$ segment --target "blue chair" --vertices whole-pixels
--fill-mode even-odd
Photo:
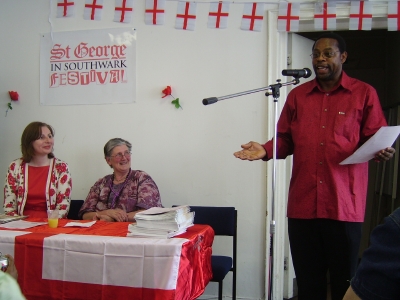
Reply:
[[[78,216],[79,211],[82,206],[84,202],[84,200],[71,200],[70,203],[70,208],[68,213],[67,218],[73,220],[77,220],[79,219]]]
[[[236,300],[236,273],[237,251],[237,210],[233,207],[222,207],[200,206],[190,206],[191,211],[195,211],[194,224],[206,224],[212,227],[215,233],[215,236],[232,236],[232,256],[212,255],[211,261],[213,274],[212,282],[218,282],[218,299],[222,300],[223,281],[228,272],[232,272],[233,277],[232,288],[232,299]]]

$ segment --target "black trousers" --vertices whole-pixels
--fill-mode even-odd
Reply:
[[[341,300],[349,286],[350,279],[354,276],[358,261],[358,253],[360,244],[362,229],[362,223],[358,222],[348,222],[326,219],[298,219],[288,218],[288,224],[289,240],[298,288],[298,300],[326,300],[327,294],[327,272],[329,271],[331,292],[332,300]]]

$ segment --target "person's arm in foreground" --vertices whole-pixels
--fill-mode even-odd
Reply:
[[[4,256],[8,258],[8,264],[6,272],[7,273],[12,276],[15,280],[18,280],[18,274],[17,270],[15,266],[14,258],[11,255],[7,254]]]
[[[343,299],[344,300],[360,300],[362,299],[358,297],[350,286],[347,291]]]
[[[400,249],[400,208],[397,208],[391,215],[386,218],[383,224],[379,225],[372,231],[369,248],[365,250],[363,254],[355,275],[350,282],[351,286],[343,299],[348,300],[358,299],[369,300],[400,299],[400,259],[399,255]]]
[[[15,266],[14,259],[12,256],[7,254],[8,255],[4,255],[8,258],[8,266],[5,274],[0,274],[0,299],[24,300],[26,299],[23,295],[17,282],[18,275],[17,270]]]

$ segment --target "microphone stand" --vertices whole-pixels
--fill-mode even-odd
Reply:
[[[270,261],[268,273],[269,287],[268,296],[268,300],[272,300],[273,267],[273,251],[275,228],[275,209],[276,187],[277,142],[277,133],[278,111],[278,100],[280,96],[280,89],[282,86],[295,85],[299,83],[299,77],[303,76],[293,76],[294,78],[291,82],[281,83],[281,79],[276,79],[277,83],[266,87],[251,90],[237,93],[220,97],[212,97],[203,99],[203,104],[207,105],[223,100],[253,93],[266,90],[271,90],[271,92],[266,91],[265,96],[273,95],[274,107],[274,124],[273,153],[272,190],[271,212],[270,231],[270,253],[269,257]]]

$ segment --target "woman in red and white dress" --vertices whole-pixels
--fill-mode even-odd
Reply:
[[[24,215],[32,217],[47,218],[47,210],[59,209],[59,218],[66,218],[69,210],[72,185],[72,180],[67,163],[54,157],[53,151],[54,141],[54,130],[50,125],[40,122],[32,122],[25,128],[21,137],[21,147],[22,157],[11,162],[7,173],[4,190],[4,212],[8,215]]]

